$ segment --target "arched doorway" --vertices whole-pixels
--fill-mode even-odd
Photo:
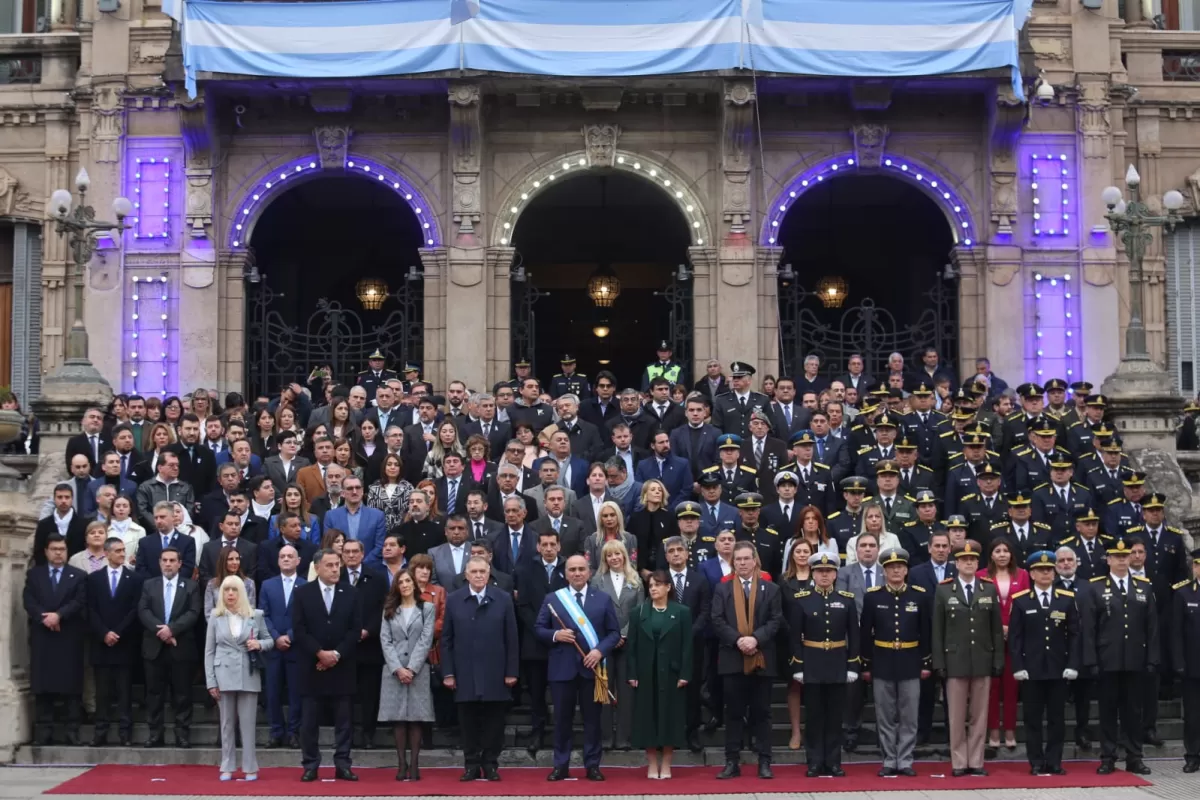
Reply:
[[[289,380],[304,383],[312,369],[318,365],[331,367],[335,380],[352,382],[357,371],[365,369],[368,354],[378,348],[385,353],[389,367],[398,368],[404,360],[421,360],[423,301],[419,249],[428,239],[410,204],[391,185],[352,173],[322,174],[294,184],[271,201],[255,222],[249,241],[251,265],[248,271],[245,386],[250,396],[278,391]]]
[[[564,352],[576,356],[579,371],[592,377],[600,368],[615,371],[620,386],[636,386],[645,363],[654,357],[654,342],[666,338],[676,343],[676,359],[689,364],[681,350],[691,345],[691,312],[687,281],[678,281],[678,266],[687,264],[693,233],[678,206],[662,189],[639,176],[609,169],[581,172],[541,191],[523,210],[513,230],[512,242],[517,252],[514,269],[524,269],[524,285],[513,284],[513,358],[532,358],[535,374],[545,380],[557,371]],[[601,268],[610,269],[620,283],[620,292],[611,307],[600,308],[588,294],[589,279]]]
[[[805,355],[816,354],[822,358],[822,372],[830,376],[844,372],[849,354],[861,353],[870,374],[885,374],[888,355],[899,351],[911,366],[924,347],[936,347],[945,365],[958,362],[958,290],[953,268],[947,268],[956,241],[944,209],[913,183],[881,173],[851,173],[816,182],[797,197],[778,226],[777,242],[781,247],[779,299],[780,305],[781,371],[800,375]]]

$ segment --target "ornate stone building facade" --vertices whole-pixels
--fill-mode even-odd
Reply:
[[[1184,190],[1189,215],[1200,213],[1200,142],[1194,117],[1200,107],[1200,32],[1153,30],[1133,3],[1126,23],[1111,0],[1098,12],[1081,12],[1074,0],[1038,0],[1025,37],[1027,91],[1044,79],[1055,93],[1027,105],[1014,99],[1007,73],[887,80],[808,79],[735,74],[586,81],[459,74],[327,82],[202,74],[197,99],[184,94],[172,25],[155,0],[127,0],[112,14],[86,1],[51,3],[44,32],[2,37],[8,84],[0,86],[0,216],[13,231],[12,384],[34,395],[40,378],[62,362],[72,309],[67,251],[46,220],[45,198],[85,166],[93,179],[89,200],[100,210],[121,193],[140,203],[133,231],[99,249],[88,270],[85,308],[93,361],[116,389],[182,394],[199,385],[234,391],[246,387],[252,240],[257,222],[293,185],[350,174],[392,187],[419,229],[424,374],[438,386],[454,376],[479,386],[509,375],[513,353],[514,230],[525,208],[547,188],[582,172],[625,173],[655,185],[689,228],[691,358],[754,362],[762,373],[781,370],[779,226],[811,187],[847,174],[878,174],[912,186],[936,203],[949,231],[948,274],[957,297],[956,353],[964,373],[984,354],[1009,382],[1067,372],[1099,382],[1117,366],[1128,305],[1126,265],[1106,225],[1099,192],[1136,164],[1152,205],[1169,188]],[[1161,240],[1147,261],[1147,325],[1153,358],[1167,361],[1172,280],[1194,275],[1182,259],[1171,267]],[[873,205],[856,220],[864,234],[887,205]],[[322,222],[296,217],[298,227]]]

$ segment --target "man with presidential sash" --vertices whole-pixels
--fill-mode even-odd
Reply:
[[[610,695],[604,661],[620,639],[620,628],[614,605],[607,594],[590,588],[588,583],[592,573],[584,556],[572,556],[567,560],[565,570],[568,586],[546,596],[535,625],[537,638],[549,648],[547,675],[554,707],[553,768],[547,780],[560,781],[568,778],[574,713],[577,702],[584,722],[583,758],[587,779],[595,781],[605,780],[600,770],[601,747],[600,698]]]

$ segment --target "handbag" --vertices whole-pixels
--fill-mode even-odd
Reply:
[[[253,651],[247,651],[249,659],[250,666],[252,670],[266,670],[266,664],[263,652],[260,650],[255,650]]]

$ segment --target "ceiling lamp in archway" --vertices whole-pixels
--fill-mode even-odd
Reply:
[[[375,311],[381,309],[388,296],[389,292],[387,283],[381,279],[371,278],[366,278],[359,281],[356,285],[356,294],[365,310]]]
[[[604,308],[612,307],[615,301],[619,297],[621,290],[621,283],[612,267],[606,264],[597,268],[590,278],[588,284],[588,294],[597,307]]]
[[[843,278],[836,276],[827,276],[820,279],[817,284],[817,290],[821,301],[826,308],[841,308],[848,294],[848,286]]]

